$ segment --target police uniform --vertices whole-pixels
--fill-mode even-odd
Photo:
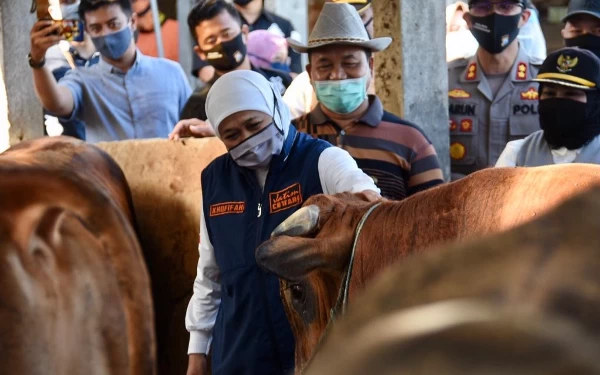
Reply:
[[[537,74],[542,61],[529,57],[521,45],[517,57],[510,71],[495,97],[476,56],[466,59],[457,60],[449,64],[448,76],[449,84],[450,140],[451,168],[454,179],[494,165],[509,141],[523,138],[539,129],[538,114],[538,83],[531,81]]]

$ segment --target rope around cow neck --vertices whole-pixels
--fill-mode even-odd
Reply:
[[[349,262],[342,281],[335,306],[330,311],[330,318],[323,333],[320,338],[311,357],[301,371],[301,374],[307,366],[311,363],[316,353],[321,346],[325,338],[331,329],[335,320],[339,317],[345,315],[347,309],[349,294],[349,290],[356,250],[359,238],[366,221],[377,207],[378,207],[384,202],[380,202],[368,208],[370,209],[364,214],[359,222],[355,232],[354,239]]]

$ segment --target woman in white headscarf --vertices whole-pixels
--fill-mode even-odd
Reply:
[[[310,197],[320,193],[333,194],[346,191],[351,192],[372,191],[366,195],[377,200],[379,192],[372,179],[362,172],[348,153],[323,141],[298,132],[290,124],[290,114],[280,95],[263,76],[252,71],[244,70],[224,74],[212,87],[206,100],[206,112],[217,136],[225,143],[228,153],[214,160],[202,173],[203,208],[201,213],[200,256],[193,296],[187,309],[186,326],[190,334],[188,375],[206,373],[206,354],[212,345],[212,374],[284,374],[294,369],[294,340],[280,299],[278,278],[259,269],[255,259],[255,248],[269,238],[272,231],[293,213]]]

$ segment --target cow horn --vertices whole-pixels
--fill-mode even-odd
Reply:
[[[320,211],[318,206],[314,205],[310,205],[301,208],[282,223],[272,232],[271,237],[284,236],[301,236],[309,233],[317,227]]]

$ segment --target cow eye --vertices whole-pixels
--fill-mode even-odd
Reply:
[[[291,295],[294,302],[303,302],[305,297],[304,288],[300,285],[293,285],[291,288]]]

